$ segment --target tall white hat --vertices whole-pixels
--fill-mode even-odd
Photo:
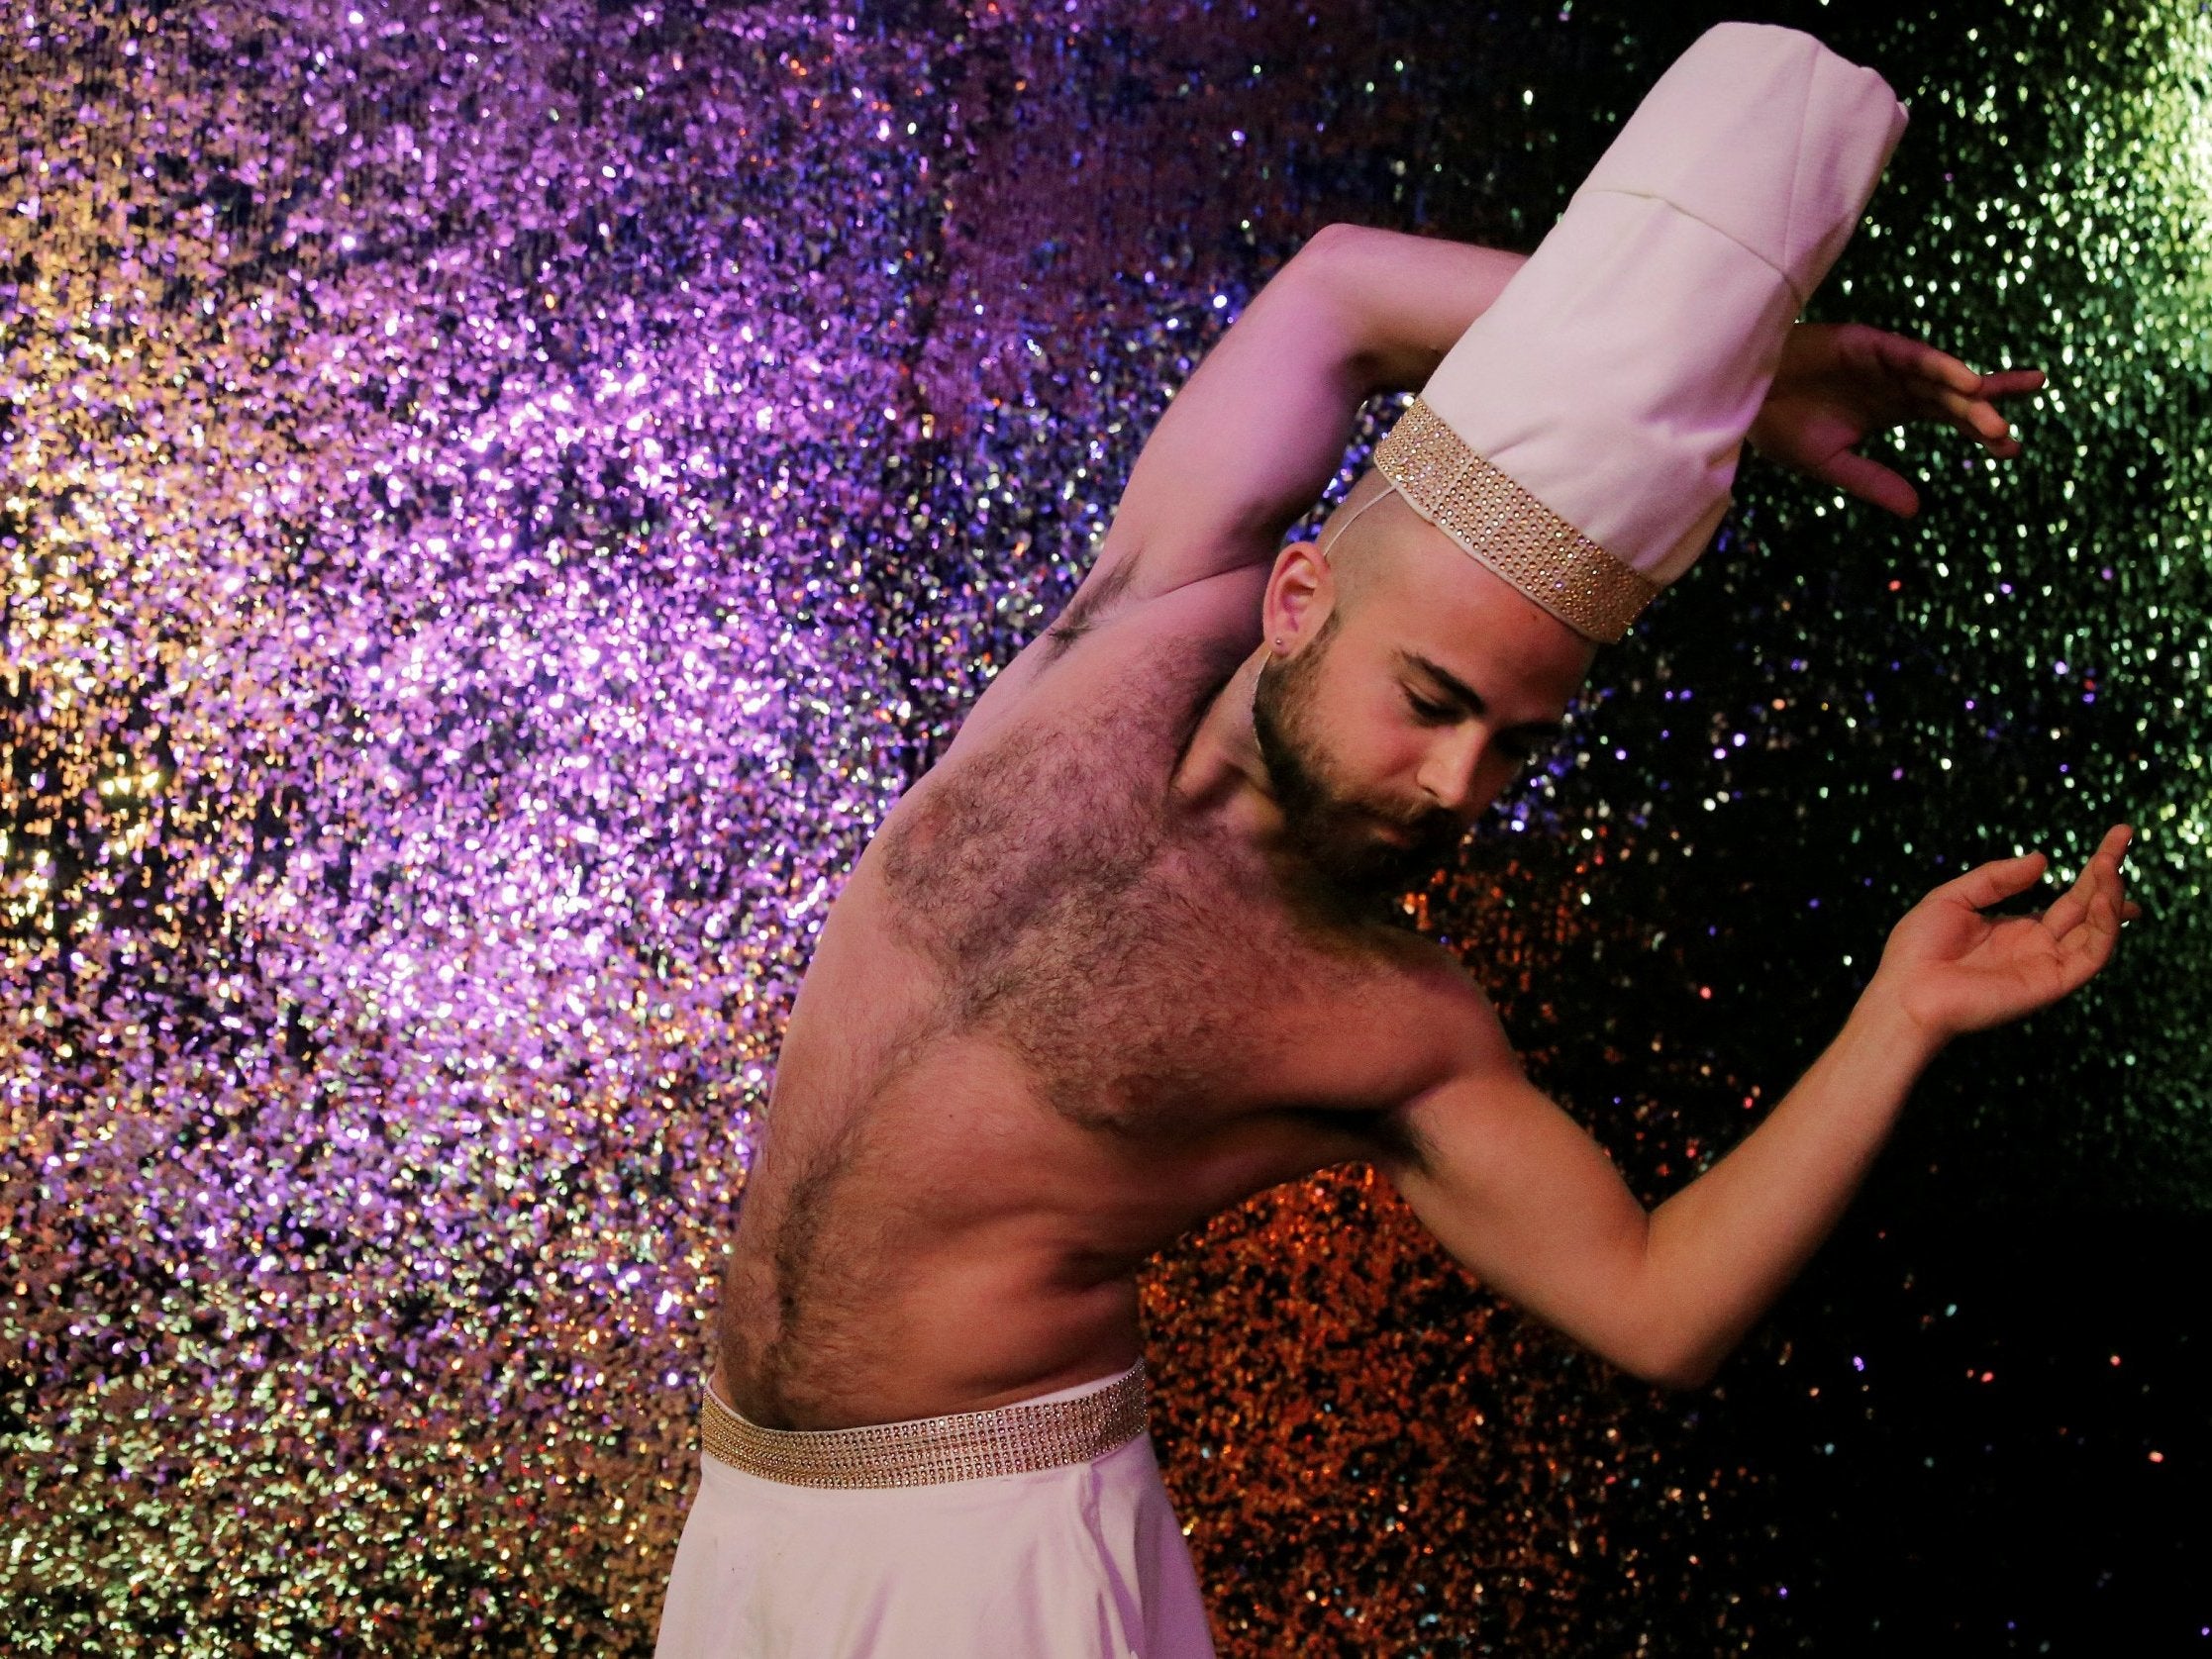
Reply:
[[[1374,464],[1420,515],[1578,634],[1616,643],[1645,605],[1697,560],[1727,512],[1743,438],[1766,396],[1790,325],[1850,238],[1906,124],[1905,112],[1879,74],[1849,62],[1803,32],[1732,22],[1712,28],[1660,76],[1533,255],[1451,350],[1375,453]]]

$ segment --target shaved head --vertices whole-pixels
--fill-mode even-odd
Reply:
[[[1591,666],[1598,648],[1416,512],[1382,474],[1368,470],[1311,543],[1292,543],[1279,553],[1263,606],[1264,631],[1253,704],[1254,734],[1283,821],[1283,840],[1327,886],[1357,901],[1401,892],[1435,869],[1535,751],[1558,736],[1566,707]]]
[[[1379,470],[1369,467],[1323,526],[1318,541],[1324,558],[1334,575],[1338,605],[1353,612],[1383,574],[1401,562],[1404,535],[1390,532],[1400,514],[1421,523]]]

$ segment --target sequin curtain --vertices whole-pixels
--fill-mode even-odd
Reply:
[[[1301,239],[1335,218],[1527,247],[1708,8],[1020,3],[857,5],[76,4],[0,15],[0,1594],[18,1649],[46,1653],[645,1653],[694,1469],[692,1417],[715,1283],[787,1006],[842,873],[985,681],[1072,591],[1164,400]],[[1501,807],[1422,912],[1491,989],[1532,1065],[1655,1202],[1725,1149],[1833,1034],[1902,908],[1964,865],[2034,844],[2070,876],[2107,822],[2133,821],[2144,920],[2112,972],[2072,1004],[1945,1055],[1839,1235],[1708,1393],[1665,1397],[1612,1373],[1470,1287],[1368,1178],[1331,1176],[1263,1197],[1158,1260],[1145,1287],[1164,1453],[1229,1655],[2170,1651],[2209,1624],[2202,1522],[2153,1520],[2205,1473],[2205,861],[2212,25],[2197,4],[2046,4],[1965,9],[1758,8],[1882,69],[1913,109],[1903,149],[1818,310],[1923,334],[1974,360],[2050,369],[2008,467],[1939,434],[1893,442],[1928,503],[1910,525],[1750,468],[1721,546],[1598,670],[1563,758]]]

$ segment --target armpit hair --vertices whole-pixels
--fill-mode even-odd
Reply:
[[[1299,1114],[1370,1148],[1373,1162],[1426,1171],[1431,1167],[1433,1145],[1404,1114],[1363,1109],[1356,1110],[1305,1108]]]
[[[1064,652],[1095,625],[1102,615],[1126,594],[1136,574],[1138,558],[1132,555],[1123,559],[1096,585],[1079,594],[1046,630],[1046,637],[1052,641],[1056,656]]]
[[[1365,1135],[1385,1160],[1398,1163],[1425,1173],[1432,1167],[1433,1145],[1408,1116],[1394,1112],[1374,1113],[1365,1126]]]

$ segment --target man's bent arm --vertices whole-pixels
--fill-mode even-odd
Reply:
[[[1863,1178],[1917,1077],[1952,1035],[2013,1022],[2079,989],[2109,961],[2123,924],[2141,913],[2126,900],[2120,867],[2132,830],[2114,825],[2066,894],[2037,917],[1982,914],[2037,881],[2046,862],[2039,852],[1982,864],[1933,890],[1892,928],[1879,966],[1839,1035],[1761,1123],[1715,1166],[1648,1215],[1595,1141],[1526,1080],[1492,1009],[1470,983],[1460,993],[1469,1013],[1455,1074],[1400,1112],[1408,1153],[1383,1162],[1411,1206],[1456,1257],[1505,1296],[1627,1370],[1676,1387],[1702,1384],[1829,1231]]]
[[[1418,390],[1472,323],[1492,304],[1529,255],[1495,248],[1362,227],[1352,228],[1335,243],[1324,276],[1338,291],[1340,304],[1353,320],[1357,365],[1369,394]]]
[[[1069,610],[1086,618],[1111,595],[1142,599],[1239,568],[1271,563],[1290,525],[1313,506],[1341,463],[1358,408],[1373,393],[1418,386],[1465,327],[1493,301],[1525,256],[1339,223],[1321,231],[1266,284],[1172,400],[1141,451],[1099,555]]]
[[[1415,1213],[1457,1259],[1498,1293],[1627,1371],[1667,1386],[1695,1387],[1708,1378],[1835,1224],[1892,1126],[1899,1109],[1937,1047],[1870,987],[1837,1037],[1766,1119],[1725,1158],[1648,1214],[1597,1142],[1527,1079],[1485,1003],[1460,1073],[1408,1105],[1403,1120],[1420,1157],[1393,1160],[1384,1166]]]
[[[1940,1046],[1920,1031],[1878,988],[1868,987],[1839,1033],[1761,1123],[1708,1170],[1652,1212],[1644,1270],[1659,1306],[1676,1310],[1667,1363],[1678,1381],[1694,1386],[1708,1379],[1835,1226],[1887,1137],[1907,1097]]]

